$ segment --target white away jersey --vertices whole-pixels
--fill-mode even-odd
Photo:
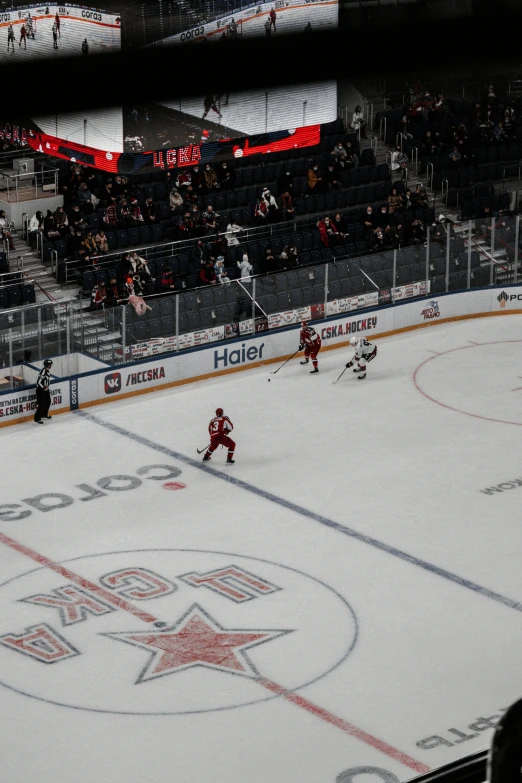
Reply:
[[[357,340],[357,344],[355,347],[355,359],[359,359],[373,352],[375,348],[375,344],[368,340],[364,337],[358,337]]]

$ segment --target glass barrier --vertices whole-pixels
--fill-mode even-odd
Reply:
[[[236,279],[224,275],[221,282],[203,287],[144,297],[145,311],[127,304],[95,309],[84,299],[0,311],[0,366],[10,369],[22,363],[81,352],[112,365],[225,340],[296,323],[305,318],[312,320],[412,298],[483,286],[516,283],[520,277],[520,216],[492,217],[487,216],[459,224],[450,222],[438,223],[419,233],[416,243],[408,246],[348,257],[344,244],[329,249],[333,257],[330,262],[301,266],[298,261],[289,268],[277,272]],[[12,378],[14,372],[3,369],[6,377]]]

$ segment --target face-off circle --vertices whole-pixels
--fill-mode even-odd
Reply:
[[[324,677],[347,658],[357,641],[357,619],[347,600],[319,579],[279,563],[232,553],[177,549],[159,549],[108,553],[79,557],[65,563],[68,571],[81,577],[81,581],[66,578],[46,568],[37,568],[0,584],[0,684],[19,693],[60,706],[98,712],[147,715],[207,712],[245,706],[276,697],[260,684],[267,680],[293,692]]]
[[[472,417],[504,424],[522,426],[522,370],[518,369],[522,367],[522,340],[485,343],[474,343],[430,356],[416,368],[413,377],[416,389],[428,399],[442,407]],[[512,373],[508,380],[504,381],[507,377],[506,368],[513,368]]]

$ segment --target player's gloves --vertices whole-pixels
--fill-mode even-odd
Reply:
[[[304,346],[301,342],[299,345],[298,351],[299,349],[299,351],[303,350]]]
[[[353,366],[354,362],[352,361],[351,361],[346,364],[346,368],[349,368]]]

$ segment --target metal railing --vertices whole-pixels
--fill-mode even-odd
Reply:
[[[384,116],[380,118],[379,131],[379,139],[385,142],[386,142],[387,132],[387,118]]]
[[[3,200],[12,203],[17,203],[21,201],[27,201],[58,194],[58,169],[54,168],[50,168],[42,165],[39,170],[17,173],[11,170],[4,169],[0,169],[0,192]]]

